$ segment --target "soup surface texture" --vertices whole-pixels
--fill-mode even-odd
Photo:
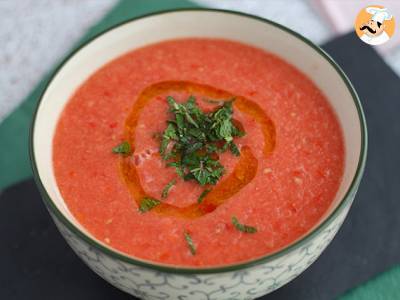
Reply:
[[[332,109],[322,93],[307,77],[292,66],[276,56],[256,48],[229,40],[189,38],[162,42],[132,51],[110,62],[97,71],[80,86],[68,102],[59,120],[54,139],[53,157],[56,180],[60,191],[74,217],[97,239],[126,254],[142,259],[182,266],[215,266],[240,262],[259,257],[278,250],[296,240],[316,225],[331,206],[342,177],[344,161],[344,148],[341,128]],[[203,101],[210,98],[225,100],[233,98],[233,118],[247,134],[234,140],[241,153],[238,157],[228,151],[218,156],[225,169],[225,173],[199,206],[198,199],[204,190],[197,182],[178,179],[174,168],[168,167],[159,155],[160,142],[154,135],[164,131],[170,115],[166,98],[171,95],[179,102],[185,102],[192,94],[203,111],[212,111],[218,104]],[[141,198],[146,196],[159,199],[163,204],[142,214],[138,209]],[[130,142],[132,154],[123,156],[113,153],[112,148],[124,141]],[[232,217],[236,217],[239,222],[257,228],[255,233],[242,232],[232,224]],[[165,186],[173,179],[177,179],[164,200],[160,196]],[[184,234],[190,235],[196,250],[193,255]]]

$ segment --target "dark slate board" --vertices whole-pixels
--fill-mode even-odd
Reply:
[[[365,175],[355,202],[343,227],[332,243],[317,261],[304,273],[291,283],[262,299],[298,299],[317,300],[332,299],[391,266],[400,262],[400,185],[400,117],[400,80],[382,60],[373,49],[360,41],[352,33],[328,43],[324,47],[341,65],[352,81],[359,94],[365,109],[369,130],[369,156]],[[105,282],[86,267],[70,249],[57,231],[42,203],[32,179],[9,188],[0,195],[0,235],[1,239],[0,256],[0,299],[7,299],[97,299],[133,299]]]

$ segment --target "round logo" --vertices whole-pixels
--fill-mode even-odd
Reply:
[[[359,13],[356,19],[355,24],[355,29],[356,33],[361,40],[366,43],[370,45],[380,45],[385,43],[391,38],[394,33],[395,29],[395,21],[394,17],[391,13],[390,10],[380,5],[371,5],[362,9]]]

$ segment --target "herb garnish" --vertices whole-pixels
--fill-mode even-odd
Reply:
[[[196,246],[195,246],[191,237],[189,233],[188,232],[184,232],[184,236],[190,251],[192,255],[195,255],[196,253]]]
[[[167,198],[169,192],[172,187],[172,186],[176,184],[176,179],[171,180],[164,188],[163,188],[161,196],[163,199]]]
[[[224,173],[224,168],[219,162],[218,154],[229,150],[236,156],[240,155],[239,149],[233,141],[235,137],[239,137],[245,134],[237,128],[232,121],[233,110],[232,105],[234,100],[222,102],[224,103],[213,111],[208,113],[203,112],[198,106],[194,97],[190,96],[186,103],[177,103],[173,97],[169,96],[167,98],[169,106],[169,111],[173,114],[173,118],[167,121],[167,127],[162,134],[159,152],[164,160],[168,161],[167,166],[175,168],[177,174],[185,180],[195,180],[201,185],[215,185]]]
[[[112,149],[112,152],[118,154],[128,155],[131,154],[131,147],[129,143],[130,142],[125,141],[120,144]]]
[[[143,213],[147,212],[153,208],[162,203],[158,200],[150,197],[144,197],[141,201],[139,209],[140,212]]]
[[[232,223],[235,227],[238,230],[247,233],[256,233],[257,231],[257,229],[255,227],[246,225],[244,224],[239,223],[238,219],[234,216],[232,218]]]
[[[197,202],[200,204],[208,193],[212,190],[209,189],[205,189],[200,195]]]

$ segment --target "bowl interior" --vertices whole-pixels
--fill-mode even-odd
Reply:
[[[80,230],[93,238],[75,219],[68,209],[57,187],[52,165],[52,141],[57,122],[65,104],[80,84],[101,66],[113,59],[133,49],[164,40],[188,37],[197,37],[220,38],[235,40],[261,48],[273,53],[295,66],[309,77],[324,93],[334,109],[343,128],[346,152],[344,176],[334,202],[325,217],[330,214],[344,197],[350,186],[355,175],[360,158],[362,143],[362,129],[359,116],[353,95],[344,78],[329,60],[314,47],[303,39],[278,25],[255,18],[242,15],[219,11],[208,11],[188,10],[162,13],[131,21],[115,28],[101,35],[75,53],[59,70],[49,85],[42,98],[38,108],[33,133],[33,154],[40,179],[45,189],[59,211]]]

